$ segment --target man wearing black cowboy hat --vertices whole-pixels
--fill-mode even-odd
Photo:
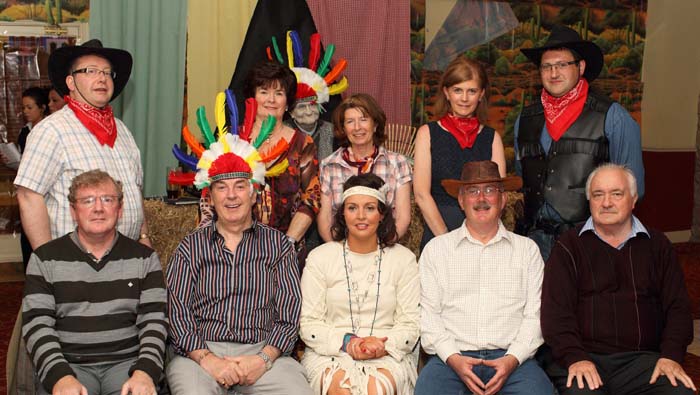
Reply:
[[[109,103],[121,93],[129,79],[132,66],[132,56],[122,49],[104,48],[99,40],[93,39],[80,46],[67,46],[54,50],[49,59],[49,76],[54,87],[65,98],[67,105],[45,119],[32,130],[14,183],[17,187],[22,224],[33,248],[73,231],[76,225],[71,216],[67,194],[73,177],[87,170],[98,169],[105,171],[123,184],[124,192],[123,216],[118,224],[118,231],[149,246],[147,227],[144,220],[141,190],[143,177],[140,153],[131,133],[121,121],[115,118]]]
[[[504,191],[518,190],[522,185],[521,177],[514,176],[501,178],[496,162],[478,161],[464,163],[460,180],[443,180],[442,185],[449,194],[457,199],[466,216],[463,226],[446,234],[433,238],[424,248],[420,258],[421,296],[421,343],[426,352],[433,355],[422,370],[416,382],[415,395],[460,394],[470,393],[483,395],[504,394],[518,394],[551,395],[554,388],[544,372],[532,358],[543,341],[540,326],[540,294],[544,265],[535,242],[506,230],[500,219],[507,200]]]
[[[639,126],[622,106],[596,91],[589,89],[589,85],[600,73],[604,64],[603,52],[595,43],[581,39],[577,32],[567,27],[556,25],[543,46],[537,48],[521,49],[522,53],[538,66],[543,87],[540,100],[524,108],[514,126],[516,161],[516,172],[524,177],[525,215],[519,226],[519,232],[535,239],[546,261],[557,236],[578,223],[585,221],[589,214],[585,193],[585,179],[597,165],[604,162],[624,164],[633,170],[639,183],[640,197],[644,191],[644,174]]]

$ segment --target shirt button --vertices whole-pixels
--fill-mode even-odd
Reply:
[[[552,187],[551,186],[547,186],[547,190],[550,191],[552,190]]]
[[[311,337],[313,339],[315,339],[315,335],[312,334]]]

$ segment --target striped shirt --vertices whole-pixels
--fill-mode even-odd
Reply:
[[[26,145],[14,184],[25,187],[44,196],[48,212],[52,240],[75,230],[76,225],[71,216],[68,198],[69,188],[74,177],[88,170],[99,169],[108,173],[114,178],[123,183],[124,193],[123,214],[118,223],[118,231],[133,239],[138,238],[143,220],[142,196],[141,192],[143,175],[139,150],[130,132],[119,119],[115,119],[117,127],[117,137],[113,148],[102,144],[83,126],[69,107],[65,106],[45,119],[34,127],[28,137]]]
[[[186,236],[171,257],[167,270],[167,279],[171,343],[177,353],[186,356],[190,351],[208,348],[204,341],[229,342],[249,344],[264,342],[279,349],[284,353],[290,353],[297,339],[301,302],[297,258],[293,246],[281,232],[255,221],[251,227],[243,232],[243,236],[234,252],[225,247],[225,239],[216,231],[216,222],[197,229]]]
[[[33,252],[28,265],[23,300],[22,333],[32,360],[44,388],[50,392],[57,381],[67,375],[75,375],[69,364],[90,364],[119,362],[131,359],[136,361],[129,371],[143,370],[157,383],[162,373],[167,330],[166,311],[166,294],[161,267],[157,254],[151,249],[118,233],[112,248],[99,260],[83,248],[73,232],[43,245]]]

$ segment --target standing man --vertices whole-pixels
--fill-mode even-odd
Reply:
[[[592,171],[586,185],[586,195],[589,200],[591,216],[584,225],[580,225],[562,235],[556,243],[546,264],[542,295],[542,329],[546,343],[551,346],[554,362],[546,369],[561,394],[692,394],[696,388],[681,366],[687,347],[693,339],[693,328],[689,300],[682,271],[670,242],[662,233],[646,229],[632,213],[637,197],[636,181],[632,171],[621,165],[605,164]]]
[[[450,195],[457,199],[466,216],[464,225],[453,231],[434,238],[425,247],[420,258],[421,296],[421,343],[426,352],[433,355],[422,370],[416,384],[415,395],[500,394],[519,394],[552,395],[552,385],[546,375],[532,358],[542,341],[540,326],[540,294],[544,263],[533,240],[508,232],[499,219],[507,201],[504,191],[516,190],[523,185],[520,177],[500,177],[497,163],[489,161],[464,163],[460,180],[443,180],[442,185]]]
[[[548,39],[542,47],[520,50],[538,67],[543,87],[540,100],[524,108],[514,126],[516,161],[516,172],[524,177],[525,215],[518,232],[527,235],[537,243],[546,262],[557,235],[586,220],[589,214],[584,188],[586,178],[597,165],[604,162],[624,164],[631,168],[639,183],[640,197],[644,191],[644,174],[639,126],[622,106],[603,95],[589,88],[589,84],[598,76],[604,65],[602,51],[594,42],[582,40],[577,32],[565,26],[554,26]]]
[[[122,212],[123,192],[121,184],[100,170],[91,170],[73,178],[68,193],[70,212],[77,226],[73,232],[44,244],[35,250],[29,262],[23,300],[22,332],[40,384],[39,394],[114,394],[153,395],[162,374],[167,331],[166,312],[166,295],[160,261],[152,249],[126,237],[115,229]]]
[[[298,265],[294,246],[283,233],[253,220],[252,209],[256,201],[256,186],[264,182],[265,167],[255,149],[237,136],[226,133],[203,154],[195,180],[195,184],[200,188],[208,186],[211,192],[211,202],[215,215],[211,223],[192,232],[179,244],[168,266],[167,275],[171,344],[175,353],[167,368],[168,383],[174,395],[204,394],[226,394],[229,389],[241,394],[311,394],[305,369],[289,356],[297,339],[301,305]]]
[[[139,151],[131,133],[121,121],[114,116],[109,102],[118,96],[128,82],[132,66],[132,57],[128,52],[120,49],[104,48],[99,40],[90,40],[83,45],[62,47],[54,51],[49,58],[49,76],[54,86],[65,98],[67,105],[45,119],[34,128],[27,141],[27,145],[14,183],[17,187],[22,226],[33,248],[73,231],[77,225],[71,216],[71,209],[67,196],[72,179],[83,172],[94,169],[102,169],[123,184],[124,191],[123,214],[116,227],[122,234],[150,246],[144,217],[141,191],[143,175]]]

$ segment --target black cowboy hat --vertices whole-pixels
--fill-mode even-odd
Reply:
[[[580,55],[586,64],[583,76],[590,82],[597,78],[601,71],[604,63],[603,53],[600,47],[591,41],[583,40],[579,34],[574,30],[568,27],[561,25],[556,25],[552,28],[550,36],[542,47],[525,49],[521,49],[521,52],[530,60],[539,67],[542,55],[547,50],[559,48],[565,48],[573,50]]]
[[[48,65],[49,73],[49,78],[59,94],[66,96],[69,92],[65,79],[69,75],[71,66],[76,59],[82,56],[91,55],[101,56],[110,62],[112,69],[116,74],[114,81],[114,91],[110,101],[117,97],[121,92],[129,80],[133,62],[132,56],[127,51],[120,49],[108,48],[104,48],[100,40],[96,39],[92,39],[79,46],[64,46],[53,51],[50,56]]]
[[[460,179],[445,179],[440,182],[448,194],[456,198],[458,197],[460,188],[464,185],[482,184],[489,183],[502,183],[503,187],[505,191],[514,191],[520,189],[523,184],[522,178],[518,176],[512,176],[500,177],[498,166],[494,161],[472,161],[470,162],[465,162],[463,166]]]

